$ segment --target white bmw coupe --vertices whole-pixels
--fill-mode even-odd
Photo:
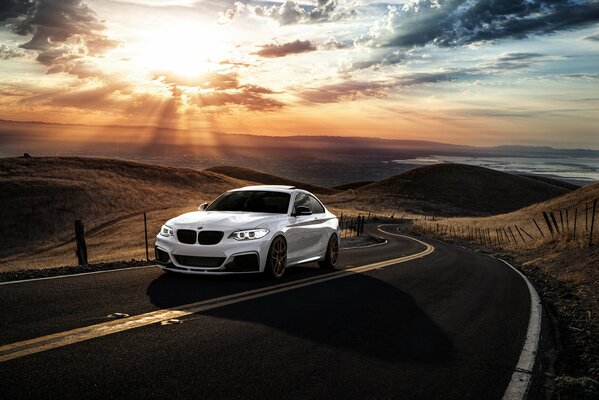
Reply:
[[[165,222],[156,238],[155,249],[156,262],[166,271],[196,274],[219,274],[263,272],[276,279],[282,277],[286,267],[316,261],[323,268],[334,268],[337,262],[339,249],[338,219],[310,192],[290,186],[250,186],[226,192],[210,204],[203,203],[197,211],[184,214]]]

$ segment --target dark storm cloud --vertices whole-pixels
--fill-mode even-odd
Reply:
[[[69,72],[78,66],[82,57],[86,55],[96,56],[116,46],[117,42],[109,39],[102,33],[105,28],[104,24],[98,20],[93,10],[80,0],[57,0],[17,1],[11,0],[0,8],[0,19],[13,33],[21,35],[33,35],[29,41],[20,45],[21,48],[39,52],[36,60],[48,67],[48,72]]]
[[[10,19],[16,18],[20,17],[29,13],[36,3],[32,1],[10,0],[3,0],[0,4],[0,22]]]
[[[292,54],[296,54],[315,51],[316,47],[309,41],[305,41],[298,40],[282,44],[268,44],[261,46],[261,50],[254,53],[255,54],[261,56],[261,57],[272,58],[284,57]]]
[[[378,21],[368,34],[358,39],[357,43],[373,46],[386,46],[409,47],[433,44],[440,46],[459,46],[474,43],[509,38],[521,39],[532,35],[553,33],[559,31],[577,29],[599,21],[599,2],[592,0],[574,2],[569,0],[480,0],[476,1],[458,0],[424,0],[417,3],[411,3],[402,7],[390,6],[387,15]]]

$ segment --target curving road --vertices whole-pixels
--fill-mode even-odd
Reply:
[[[501,399],[522,351],[529,320],[530,296],[525,281],[514,271],[496,259],[428,238],[421,242],[395,234],[395,226],[366,227],[389,240],[385,245],[342,251],[337,272],[321,271],[314,265],[289,269],[283,282],[270,282],[255,276],[217,277],[172,277],[153,267],[0,285],[0,399],[40,398],[93,398],[288,399],[327,398],[360,399]],[[121,319],[107,316],[124,312],[132,317]]]

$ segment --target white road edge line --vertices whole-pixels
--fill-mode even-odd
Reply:
[[[525,341],[518,361],[511,378],[510,382],[501,400],[522,400],[526,398],[530,385],[539,343],[540,337],[542,318],[542,305],[539,295],[529,279],[516,268],[506,261],[500,258],[489,256],[504,263],[517,273],[525,282],[529,291],[530,299],[530,308],[529,319]],[[397,236],[405,236],[398,234],[384,231],[380,229],[384,224],[377,227],[380,231]]]
[[[508,386],[503,396],[503,400],[520,400],[526,398],[530,385],[534,366],[539,344],[542,318],[542,304],[536,290],[528,278],[517,269],[505,260],[499,258],[493,257],[507,265],[520,275],[525,282],[528,288],[530,296],[530,313],[526,337],[518,362],[515,368]]]
[[[105,270],[88,272],[68,274],[64,275],[60,275],[47,277],[35,278],[20,280],[0,282],[0,286],[3,285],[22,283],[36,281],[49,280],[54,279],[74,277],[96,274],[120,271],[140,269],[146,268],[159,267],[155,264],[151,265],[122,268]],[[76,266],[72,268],[77,268]]]

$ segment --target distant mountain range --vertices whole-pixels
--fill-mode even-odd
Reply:
[[[35,122],[20,122],[0,120],[0,158],[28,153],[34,155],[120,158],[168,166],[187,167],[203,169],[218,165],[231,165],[257,169],[270,173],[329,187],[351,182],[379,180],[415,167],[411,165],[390,161],[434,156],[481,157],[510,157],[599,158],[599,150],[581,149],[560,149],[544,146],[530,146],[510,145],[491,147],[481,147],[417,140],[397,140],[362,137],[324,136],[266,136],[231,133],[206,132],[146,126],[103,126],[54,124]]]

